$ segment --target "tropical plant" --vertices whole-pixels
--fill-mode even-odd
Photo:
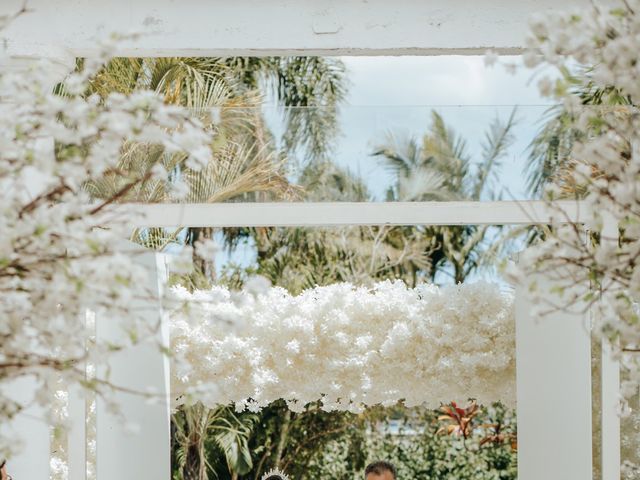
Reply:
[[[576,142],[585,140],[585,132],[575,125],[582,111],[588,110],[596,113],[610,107],[630,104],[630,99],[616,88],[608,86],[598,86],[592,81],[593,68],[579,68],[575,71],[571,71],[566,68],[560,68],[562,82],[557,84],[569,89],[571,93],[579,102],[579,107],[569,108],[562,103],[549,108],[542,119],[542,126],[529,146],[527,173],[528,188],[531,194],[537,196],[542,195],[546,186],[551,183],[558,185],[560,195],[567,197],[584,196],[585,190],[572,179],[572,172],[576,165],[576,159],[570,155]]]
[[[268,278],[275,284],[285,287],[294,293],[316,286],[342,281],[358,284],[371,284],[377,279],[395,278],[404,280],[409,285],[416,286],[420,272],[429,272],[431,268],[429,252],[436,247],[432,239],[417,234],[408,229],[402,232],[387,226],[308,228],[273,228],[243,229],[230,232],[227,238],[231,247],[241,238],[250,236],[257,248],[257,268],[255,272]],[[330,162],[317,162],[306,167],[298,182],[304,190],[304,198],[310,201],[367,201],[371,197],[363,180]],[[231,271],[232,277],[237,272]]]
[[[172,451],[174,480],[190,479],[197,480],[206,480],[219,469],[220,465],[213,464],[209,459],[216,458],[216,454],[224,458],[226,468],[235,478],[248,472],[253,468],[251,454],[248,444],[257,416],[249,414],[238,415],[230,407],[222,406],[212,409],[208,408],[200,404],[181,408],[172,415]]]
[[[502,158],[513,141],[512,129],[515,122],[515,108],[505,123],[494,119],[485,137],[479,161],[473,164],[467,150],[466,142],[449,127],[439,113],[433,111],[429,129],[420,142],[414,138],[400,139],[393,135],[389,135],[388,141],[375,149],[373,155],[382,159],[396,177],[396,183],[388,190],[387,201],[476,201],[499,198],[500,192],[495,192],[494,185]],[[483,247],[483,242],[489,235],[489,226],[459,226],[433,227],[418,229],[419,235],[430,240],[431,249],[428,253],[433,267],[429,275],[433,280],[438,272],[450,276],[456,283],[460,283],[483,262],[483,256],[488,250]],[[401,237],[408,231],[404,227]]]
[[[163,96],[166,102],[187,107],[210,129],[217,133],[212,148],[214,154],[206,168],[196,173],[183,166],[177,170],[178,159],[164,151],[149,151],[145,146],[132,145],[118,168],[126,172],[145,172],[160,159],[174,181],[184,183],[182,199],[175,199],[164,190],[149,182],[128,193],[126,200],[145,202],[180,201],[191,203],[231,201],[241,199],[245,201],[296,197],[299,193],[284,177],[285,159],[276,149],[274,140],[265,125],[261,110],[263,96],[259,89],[271,88],[284,110],[286,127],[284,139],[288,151],[292,153],[301,146],[309,158],[316,159],[329,151],[330,141],[337,132],[337,111],[346,91],[343,63],[336,59],[313,57],[285,57],[281,58],[155,58],[115,58],[103,68],[92,82],[89,92],[103,96],[113,92],[127,93],[142,88],[153,89]],[[214,233],[212,228],[190,228],[185,232],[179,230],[153,229],[137,230],[131,238],[151,248],[161,249],[179,239],[193,246],[197,241],[212,238]],[[89,190],[98,197],[107,195],[117,187],[109,177],[92,186]],[[210,278],[216,278],[213,260],[194,257],[194,263]]]
[[[230,67],[235,75],[246,87],[254,89],[264,86],[272,91],[278,102],[284,109],[284,141],[286,148],[290,153],[301,148],[306,159],[314,161],[325,159],[332,151],[332,143],[339,131],[338,122],[339,107],[346,97],[348,85],[344,63],[338,58],[328,57],[309,57],[294,56],[290,57],[263,57],[259,58],[235,57],[224,60],[226,65]]]

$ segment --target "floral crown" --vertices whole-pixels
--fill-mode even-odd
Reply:
[[[270,480],[272,479],[289,480],[289,477],[283,472],[278,469],[272,469],[263,475],[261,480],[265,480],[269,479]]]

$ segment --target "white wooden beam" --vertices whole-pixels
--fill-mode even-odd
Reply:
[[[32,13],[23,15],[1,34],[15,51],[48,48],[52,45],[65,48],[79,56],[89,56],[95,53],[95,41],[114,32],[142,32],[146,34],[139,40],[121,45],[118,55],[159,57],[164,56],[317,55],[398,55],[483,54],[489,48],[505,53],[518,53],[524,45],[528,19],[533,13],[589,7],[589,0],[473,0],[407,0],[400,2],[384,0],[84,0],[29,0],[28,5]],[[18,10],[24,0],[1,0],[0,14]]]
[[[524,225],[558,223],[569,220],[579,222],[585,210],[580,203],[572,201],[560,202],[565,213],[561,219],[552,220],[551,211],[543,201],[499,201],[495,202],[390,202],[370,203],[342,202],[302,203],[294,202],[183,204],[124,204],[118,207],[116,215],[126,216],[132,225],[143,227],[199,227],[316,226],[381,225]]]

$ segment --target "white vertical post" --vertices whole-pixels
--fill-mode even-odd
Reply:
[[[75,385],[69,388],[68,396],[69,400],[68,407],[70,428],[68,434],[68,480],[86,480],[87,463],[86,462],[87,441],[86,432],[86,417],[87,413],[86,404],[86,399],[82,387]]]
[[[601,428],[602,476],[603,480],[610,479],[619,479],[621,475],[621,439],[619,410],[620,398],[620,366],[618,361],[611,357],[611,347],[607,341],[602,341],[601,390]]]
[[[612,357],[612,350],[608,341],[604,339],[602,343],[601,370],[601,420],[602,476],[603,480],[613,479],[618,480],[621,476],[621,447],[619,407],[620,401],[620,366],[618,361]],[[604,237],[602,241],[617,242],[618,234],[618,225],[610,215],[605,215],[602,233]]]
[[[592,480],[592,429],[590,333],[588,329],[588,315],[560,312],[556,312],[544,318],[535,318],[532,314],[532,308],[525,285],[516,290],[516,346],[517,380],[518,462],[518,480]],[[545,289],[545,277],[539,276],[538,285]]]
[[[0,388],[6,396],[26,407],[9,422],[0,425],[0,434],[5,439],[15,438],[20,450],[18,454],[8,459],[7,470],[12,477],[18,479],[48,479],[50,474],[50,427],[46,410],[34,403],[34,395],[40,383],[34,377],[24,376],[13,380],[0,383]]]
[[[123,392],[115,394],[115,398],[127,423],[135,424],[137,432],[132,433],[127,425],[106,408],[105,402],[98,397],[97,404],[97,480],[106,480],[117,478],[128,480],[154,480],[170,478],[170,442],[169,367],[167,357],[160,352],[156,344],[143,343],[115,354],[108,360],[109,382],[125,389],[145,393],[153,390],[157,396],[153,404],[141,395]],[[155,297],[136,306],[144,309],[144,316],[152,326],[161,320],[162,315],[158,298],[164,281],[163,274],[164,265],[162,256],[150,252],[135,255],[136,260],[148,268],[150,287]],[[96,334],[99,341],[112,340],[121,340],[124,334],[114,320],[96,318]],[[168,330],[165,324],[159,334],[164,344],[168,346]],[[104,375],[106,369],[100,368],[97,375]]]

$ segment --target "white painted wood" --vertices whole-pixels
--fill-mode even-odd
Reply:
[[[50,472],[49,460],[50,456],[50,430],[46,410],[34,404],[33,399],[39,384],[33,376],[24,376],[10,381],[0,382],[0,388],[4,394],[19,404],[27,407],[9,422],[0,424],[0,435],[4,439],[16,439],[15,443],[20,449],[19,453],[8,459],[7,466],[8,473],[15,479],[48,479]]]
[[[88,395],[95,395],[93,391],[88,393],[79,385],[72,385],[68,391],[69,399],[68,404],[69,426],[67,441],[67,448],[68,456],[67,460],[68,474],[68,480],[87,480],[87,449],[88,445],[87,432],[88,408],[87,410]],[[88,347],[87,343],[90,337],[95,336],[95,312],[91,311],[87,311],[85,315],[85,328],[84,330],[85,336],[84,346],[85,352]],[[76,367],[83,370],[85,379],[87,379],[87,362],[83,362]]]
[[[566,215],[552,221],[552,212],[542,201],[499,201],[495,202],[397,202],[363,203],[345,202],[299,203],[295,202],[184,204],[125,204],[118,207],[117,215],[128,215],[130,224],[138,226],[170,227],[185,226],[197,227],[268,226],[327,226],[350,225],[480,225],[524,225],[554,223],[562,223],[568,220],[580,221],[584,209],[578,201],[559,202]]]
[[[95,53],[95,40],[116,32],[145,32],[141,39],[123,44],[117,54],[124,56],[228,56],[251,55],[390,55],[484,54],[489,47],[505,54],[519,52],[523,48],[529,15],[558,9],[585,8],[590,5],[589,0],[567,0],[560,2],[553,0],[407,0],[400,2],[384,0],[82,0],[29,0],[28,5],[32,12],[19,17],[3,35],[14,50],[46,48],[52,45],[67,48],[77,56],[89,56]],[[0,4],[0,13],[16,11],[24,0],[3,0]]]
[[[602,431],[601,435],[602,455],[602,479],[621,479],[621,438],[619,409],[620,401],[620,367],[619,362],[611,357],[611,348],[607,341],[602,343],[602,351],[601,380],[602,387],[601,396],[602,409],[601,413]]]
[[[68,432],[68,480],[86,480],[86,463],[87,459],[86,454],[87,445],[86,432],[86,400],[84,394],[79,386],[74,386],[69,389],[69,400],[68,409],[70,426]]]
[[[619,409],[620,403],[620,363],[611,356],[612,350],[610,345],[607,341],[603,341],[601,359],[601,414],[602,476],[603,480],[621,478],[621,438]],[[604,219],[603,232],[606,241],[617,242],[618,234],[618,223],[608,214]]]
[[[115,399],[120,407],[125,422],[110,412],[103,399],[97,398],[97,478],[101,480],[116,478],[126,480],[154,480],[170,478],[170,415],[168,394],[169,390],[169,367],[167,357],[161,353],[156,344],[144,343],[114,355],[109,361],[108,368],[102,367],[97,369],[100,378],[106,378],[107,372],[109,381],[121,388],[136,392],[147,393],[153,390],[155,402],[151,403],[142,395],[124,392],[116,393]],[[142,309],[150,325],[156,325],[162,317],[158,296],[164,277],[162,270],[158,268],[160,260],[157,254],[151,252],[137,255],[135,259],[150,270],[150,286],[156,298],[142,301],[136,306]],[[124,334],[118,327],[117,321],[97,317],[96,322],[97,337],[102,340],[121,340]],[[156,339],[168,347],[168,327],[164,324]],[[133,425],[137,427],[137,433],[130,432]]]
[[[517,383],[518,457],[518,480],[592,480],[592,421],[590,335],[586,315],[558,312],[541,319],[532,317],[532,308],[524,286],[520,286],[516,291],[516,349]],[[538,284],[544,287],[545,278],[539,277]]]

